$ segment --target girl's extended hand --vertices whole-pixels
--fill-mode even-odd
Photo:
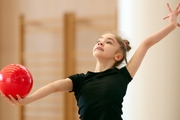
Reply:
[[[29,99],[26,98],[22,99],[19,95],[17,95],[17,99],[16,99],[11,95],[7,96],[1,93],[1,96],[7,101],[11,104],[13,105],[20,106],[27,104],[27,100]]]
[[[168,2],[167,5],[169,12],[171,13],[163,18],[164,20],[168,18],[169,18],[169,23],[172,23],[176,26],[180,27],[180,23],[177,22],[177,16],[178,16],[180,12],[179,7],[180,9],[180,3],[178,4],[174,10],[172,10]]]

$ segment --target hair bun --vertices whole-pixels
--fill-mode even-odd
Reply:
[[[124,44],[125,47],[127,52],[131,50],[130,42],[127,40],[123,40]]]

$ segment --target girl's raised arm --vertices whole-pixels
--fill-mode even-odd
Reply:
[[[167,26],[155,33],[143,40],[142,42],[132,57],[130,61],[127,65],[127,68],[131,76],[134,77],[134,76],[138,69],[148,49],[155,44],[161,40],[165,37],[177,27],[177,26],[180,27],[180,24],[178,23],[177,22],[177,16],[178,16],[180,12],[179,7],[180,7],[180,3],[179,3],[174,10],[170,10],[172,9],[170,7],[168,3],[167,6],[169,10],[170,14],[164,17],[164,19],[169,18],[169,24]]]

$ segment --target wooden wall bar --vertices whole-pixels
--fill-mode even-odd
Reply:
[[[70,75],[75,73],[75,15],[72,13],[66,13],[64,16],[64,76],[66,77]],[[65,112],[64,110],[65,116],[65,120],[74,120],[75,116],[75,107],[73,107],[75,103],[74,95],[69,93],[66,93],[65,96]]]
[[[19,19],[19,28],[20,26],[19,31],[20,29],[19,33],[20,32],[19,36],[20,34],[19,45],[19,63],[23,65],[24,65],[24,59],[23,58],[24,54],[23,56],[24,50],[24,17],[22,14]],[[20,115],[20,120],[24,120],[24,114],[23,116],[24,111],[24,107],[22,107],[24,106],[20,107],[20,113],[19,111]]]

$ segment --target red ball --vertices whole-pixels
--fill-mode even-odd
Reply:
[[[29,93],[30,92],[33,85],[33,78],[29,70],[25,67],[19,64],[12,64],[5,66],[0,72],[0,91],[7,96],[10,95],[17,99],[17,93],[22,98],[26,97]]]

